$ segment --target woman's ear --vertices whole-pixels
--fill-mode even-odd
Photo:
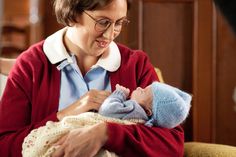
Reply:
[[[69,21],[69,26],[72,27],[76,25],[76,24],[80,24],[81,20],[82,21],[81,17],[82,19],[82,14],[78,14],[78,16],[77,14],[74,20],[69,20],[68,23]]]

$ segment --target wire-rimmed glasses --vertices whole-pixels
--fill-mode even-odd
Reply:
[[[114,31],[117,32],[121,32],[123,26],[127,26],[130,21],[129,20],[125,18],[118,20],[114,22],[113,22],[109,19],[105,18],[101,19],[96,19],[92,16],[86,12],[85,11],[83,12],[93,20],[95,21],[95,24],[94,29],[98,32],[103,32],[107,30],[113,23],[115,24],[114,27]]]

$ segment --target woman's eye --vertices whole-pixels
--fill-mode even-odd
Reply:
[[[98,23],[103,26],[106,26],[110,24],[110,21],[106,19],[101,19],[103,20],[99,20]]]
[[[117,25],[123,25],[123,21],[118,21],[114,24]]]

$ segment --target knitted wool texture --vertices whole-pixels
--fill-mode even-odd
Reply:
[[[152,108],[153,114],[151,118],[146,124],[147,125],[152,126],[154,125],[163,127],[167,128],[171,128],[175,127],[184,121],[188,115],[190,109],[190,105],[192,98],[192,96],[185,92],[180,90],[179,89],[166,84],[157,82],[153,82],[151,85],[152,88],[153,98]]]
[[[116,118],[121,119],[142,119],[145,121],[149,120],[148,119],[148,118],[145,111],[136,101],[131,100],[127,100],[126,101],[127,97],[123,90],[117,89],[107,98],[106,98],[102,105],[100,107],[98,113],[99,113],[104,116]]]
[[[24,140],[22,147],[22,156],[25,157],[50,157],[52,154],[57,148],[58,147],[52,145],[57,142],[61,137],[73,129],[87,127],[96,124],[100,122],[114,122],[127,125],[139,123],[144,123],[144,121],[142,120],[120,120],[118,119],[101,116],[100,114],[91,112],[87,112],[76,116],[71,116],[65,117],[62,121],[58,122],[54,122],[50,121],[46,123],[46,125],[33,130],[30,133]],[[114,153],[101,149],[95,157],[116,157],[118,156]]]

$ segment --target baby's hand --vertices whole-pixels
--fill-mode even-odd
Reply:
[[[116,89],[121,90],[123,91],[126,96],[128,96],[130,92],[131,91],[127,88],[118,84],[116,84]]]

